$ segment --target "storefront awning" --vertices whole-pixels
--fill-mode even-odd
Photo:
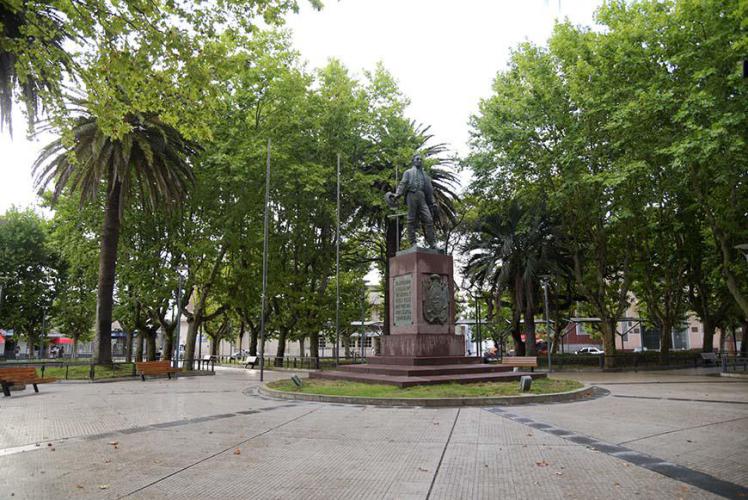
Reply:
[[[50,340],[50,344],[73,344],[73,339],[66,337],[57,337]]]

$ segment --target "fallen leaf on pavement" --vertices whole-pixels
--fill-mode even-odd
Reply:
[[[423,472],[428,472],[428,469],[421,467],[419,467],[419,470]]]
[[[234,454],[236,455],[240,455],[241,453],[240,449],[236,448],[238,449],[235,449]]]
[[[549,465],[545,460],[540,461],[536,462],[536,465],[540,467],[545,467]]]
[[[98,487],[103,490],[104,489],[108,489],[109,487],[109,485],[99,485]]]
[[[76,488],[80,489],[84,489],[84,486],[79,484],[78,485],[77,483]]]
[[[116,447],[119,444],[118,441],[111,441],[113,442],[109,442],[108,444]]]

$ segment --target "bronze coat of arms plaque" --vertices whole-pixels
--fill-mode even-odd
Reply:
[[[438,274],[432,274],[422,280],[423,288],[423,316],[427,323],[434,324],[446,324],[449,318],[449,287],[446,276],[442,276]]]

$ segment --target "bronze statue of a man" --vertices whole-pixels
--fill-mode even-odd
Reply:
[[[413,158],[412,167],[405,172],[398,186],[395,194],[388,199],[393,201],[404,195],[408,206],[407,219],[407,231],[409,240],[412,246],[416,244],[416,228],[419,222],[425,227],[425,239],[430,248],[436,248],[433,218],[436,213],[436,207],[433,195],[433,189],[430,177],[424,172],[421,155],[416,154]]]

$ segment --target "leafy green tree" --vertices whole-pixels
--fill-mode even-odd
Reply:
[[[59,255],[49,246],[48,223],[31,209],[21,210],[12,208],[0,217],[0,273],[5,279],[0,315],[3,328],[13,329],[16,335],[24,338],[29,346],[29,354],[33,356],[33,345],[40,345],[40,355],[43,349],[41,337],[47,314],[51,313],[53,302],[59,291],[60,270],[62,263]]]
[[[125,2],[111,2],[104,0],[6,0],[0,6],[0,122],[10,126],[10,109],[16,97],[26,104],[30,125],[34,122],[41,107],[50,112],[58,125],[62,125],[69,114],[65,103],[66,81],[72,81],[86,89],[91,101],[91,109],[105,135],[120,138],[129,131],[128,114],[158,113],[169,124],[189,136],[208,135],[206,116],[211,114],[216,96],[224,92],[221,80],[214,77],[225,69],[230,55],[257,30],[260,18],[267,25],[282,24],[285,12],[299,9],[295,0],[233,0],[201,4],[186,0],[129,0]],[[310,0],[313,6],[321,8],[319,0]],[[122,95],[137,96],[135,100],[122,99]]]

